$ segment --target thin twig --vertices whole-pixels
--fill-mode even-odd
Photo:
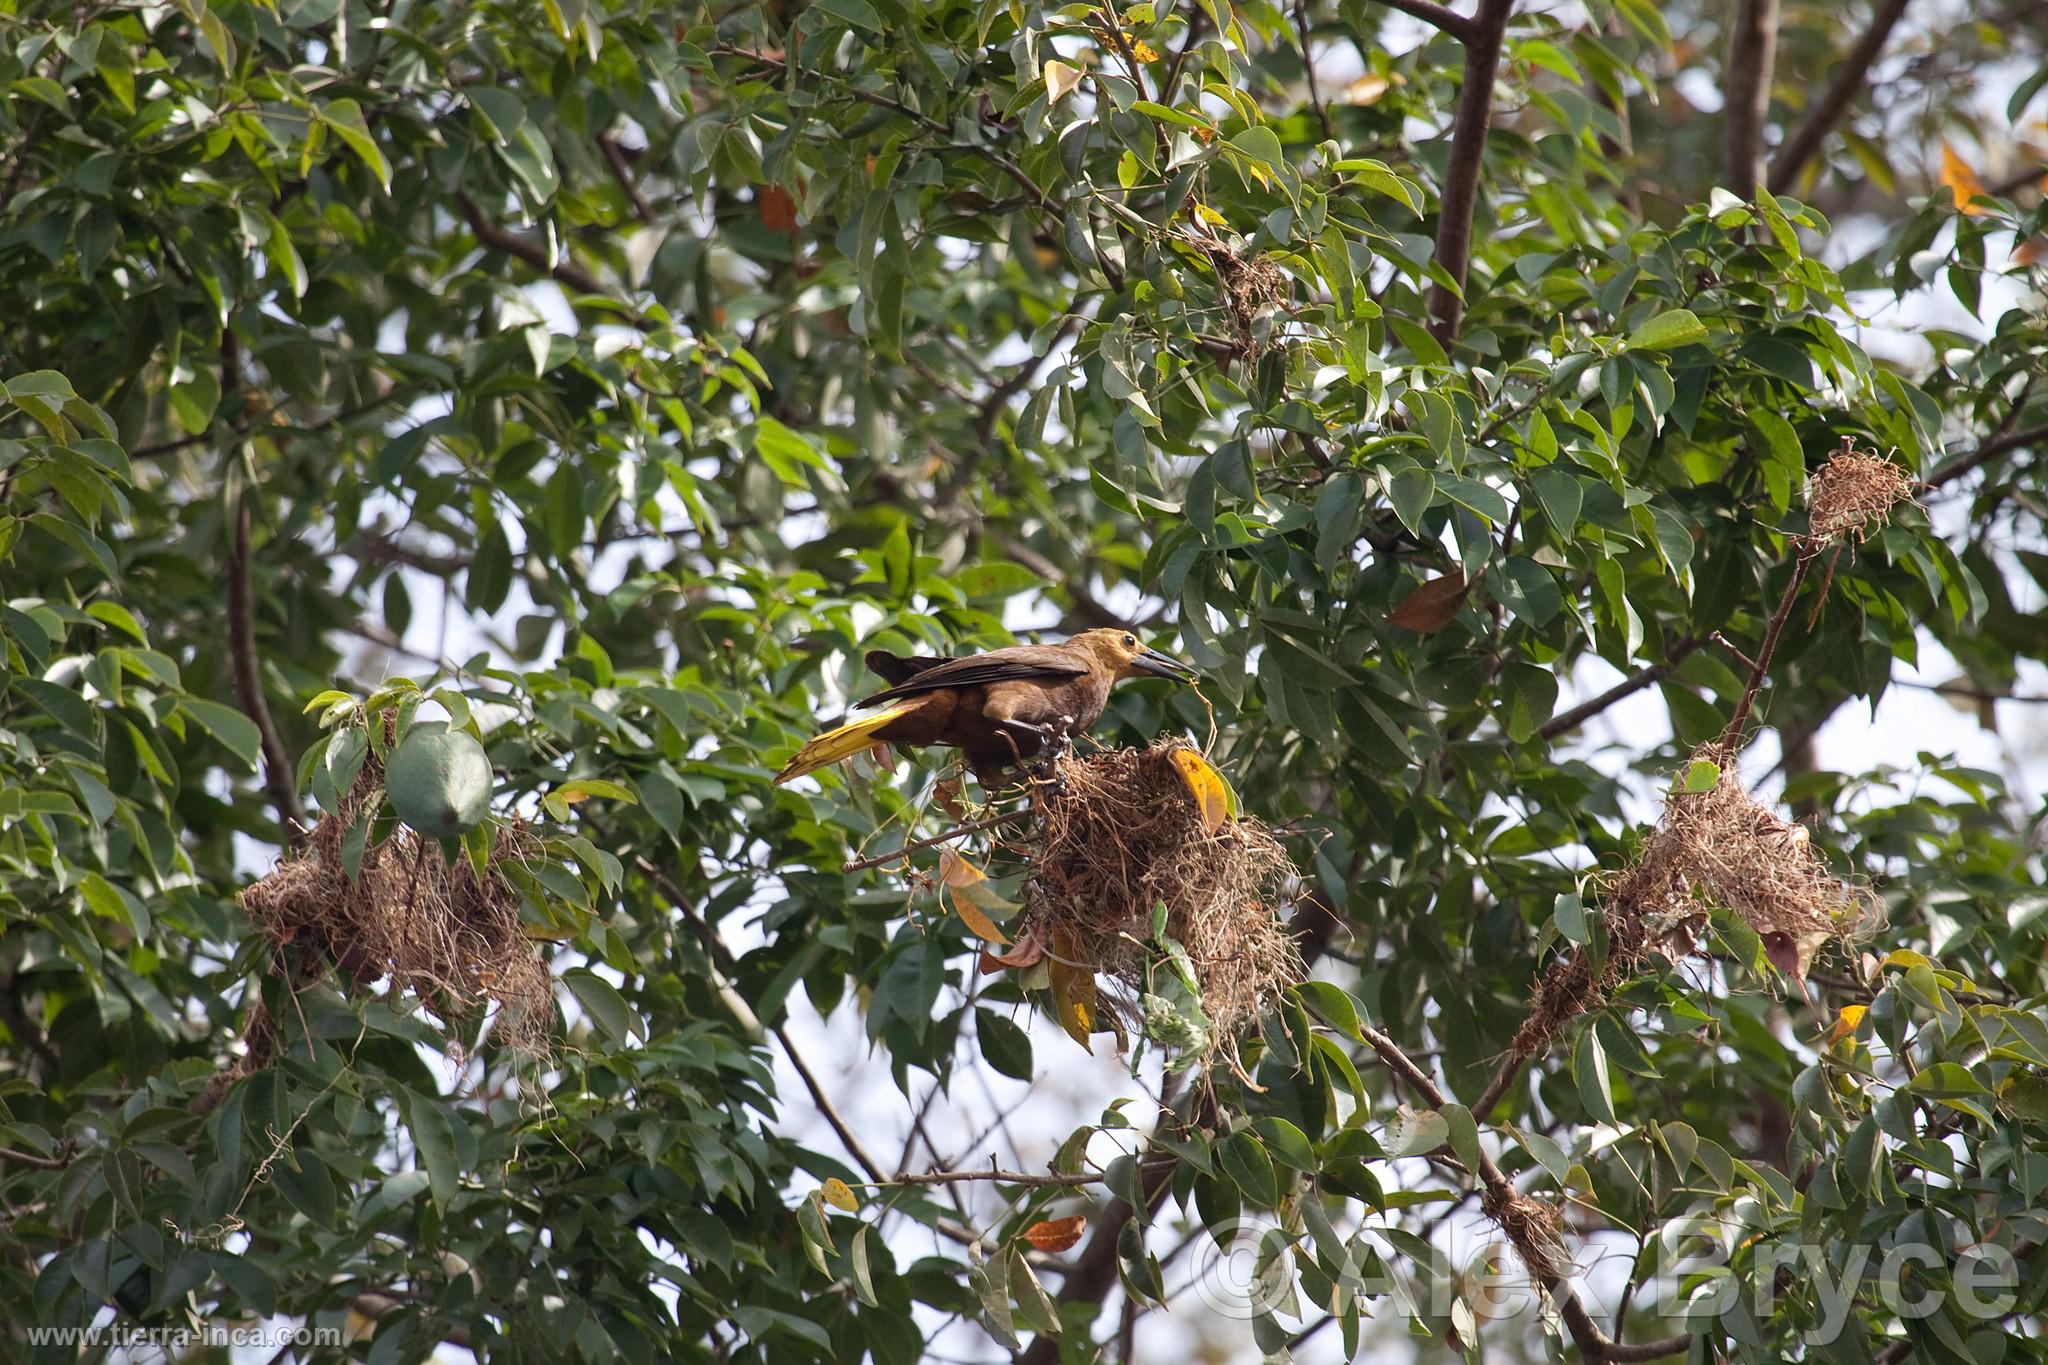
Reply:
[[[631,165],[618,141],[609,134],[600,134],[595,140],[615,180],[629,200],[636,218],[643,223],[653,223],[656,219],[655,211],[639,188]]]
[[[1733,744],[1739,741],[1753,703],[1762,686],[1767,671],[1796,597],[1815,555],[1813,547],[1802,547],[1795,562],[1793,572],[1769,624],[1738,704],[1722,736],[1722,743]]]
[[[1973,471],[1993,459],[2020,448],[2048,443],[2048,423],[1988,438],[1974,451],[1956,457],[1936,468],[1927,481],[1929,488],[1939,488]]]
[[[1622,1345],[1603,1334],[1567,1279],[1533,1262],[1530,1254],[1517,1244],[1514,1231],[1504,1222],[1496,1221],[1533,1276],[1556,1303],[1562,1320],[1586,1360],[1596,1362],[1648,1362],[1686,1351],[1694,1338],[1689,1333],[1635,1345]],[[1367,1026],[1362,1033],[1381,1061],[1431,1109],[1441,1109],[1451,1101],[1440,1088],[1389,1036]],[[1481,1150],[1476,1167],[1477,1178],[1494,1203],[1505,1203],[1515,1196],[1512,1185],[1493,1158]]]
[[[1306,80],[1307,92],[1325,140],[1333,139],[1334,135],[1328,110],[1320,94],[1311,43],[1311,34],[1306,0],[1295,0],[1293,12],[1301,47],[1301,58]]]
[[[1504,36],[1514,0],[1483,0],[1473,19],[1460,21],[1466,50],[1462,88],[1452,127],[1450,152],[1440,199],[1434,258],[1452,283],[1436,282],[1430,299],[1431,332],[1441,342],[1447,343],[1456,337],[1464,314],[1474,214],[1492,115],[1492,99]]]
[[[1848,53],[1833,68],[1834,76],[1801,125],[1788,137],[1771,163],[1767,184],[1774,195],[1788,191],[1865,88],[1867,73],[1882,51],[1890,34],[1911,0],[1880,0],[1869,25]]]
[[[1053,561],[1014,536],[1000,535],[996,540],[1004,556],[1060,587],[1073,603],[1075,616],[1092,626],[1129,629],[1135,624],[1100,601],[1085,585],[1085,575],[1064,573]]]
[[[255,646],[251,559],[251,511],[249,494],[245,492],[236,503],[227,588],[229,642],[234,686],[240,708],[258,729],[264,780],[279,819],[291,839],[297,841],[306,831],[305,813],[296,789],[295,770],[273,721],[265,695]]]
[[[1028,816],[1032,812],[1027,807],[1001,813],[961,825],[937,835],[910,843],[888,852],[848,862],[842,865],[842,873],[862,871],[881,866],[914,852],[946,843],[966,835],[988,829],[997,825]]]
[[[1697,637],[1685,636],[1676,643],[1665,660],[1645,666],[1602,693],[1555,715],[1536,729],[1535,736],[1541,739],[1551,739],[1570,731],[1631,695],[1668,677],[1701,643]]]

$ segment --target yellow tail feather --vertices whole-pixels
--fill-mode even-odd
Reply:
[[[917,702],[892,706],[814,737],[804,745],[774,779],[774,784],[779,785],[815,770],[858,754],[876,742],[875,733],[890,722],[916,709]]]

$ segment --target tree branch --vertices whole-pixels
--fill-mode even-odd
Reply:
[[[1074,581],[1074,575],[1066,574],[1049,559],[1020,540],[1007,535],[1000,535],[997,541],[1005,556],[1049,581],[1058,584],[1073,603],[1075,615],[1093,627],[1129,628],[1134,624],[1094,597],[1085,585]]]
[[[1469,273],[1472,228],[1492,111],[1492,97],[1505,30],[1513,8],[1513,0],[1483,0],[1475,17],[1460,21],[1464,31],[1452,29],[1466,44],[1463,83],[1452,126],[1451,147],[1440,199],[1434,258],[1456,287],[1438,281],[1431,293],[1432,335],[1446,344],[1456,337],[1465,311],[1464,291]],[[1394,7],[1412,12],[1405,3]]]
[[[1590,718],[1603,712],[1627,697],[1662,680],[1673,672],[1702,643],[1697,637],[1687,636],[1674,645],[1666,660],[1643,667],[1603,693],[1555,715],[1536,729],[1535,736],[1541,739],[1551,739],[1573,730]]]
[[[1927,480],[1928,488],[1938,488],[1956,480],[1998,457],[2016,449],[2048,442],[2048,423],[2010,432],[1986,440],[1974,451],[1956,457],[1937,467]]]
[[[1460,14],[1443,5],[1426,0],[1382,0],[1386,7],[1422,21],[1463,42],[1472,43],[1477,25],[1474,19]]]
[[[292,842],[302,838],[307,828],[305,814],[296,790],[295,769],[278,734],[265,697],[255,645],[251,560],[251,510],[247,495],[239,498],[234,513],[233,543],[228,569],[227,598],[230,652],[234,685],[239,705],[258,730],[266,786],[279,819]]]
[[[1299,37],[1302,61],[1309,100],[1317,118],[1324,140],[1334,138],[1329,112],[1320,94],[1311,45],[1311,32],[1306,0],[1295,0],[1293,14]]]
[[[1689,1333],[1631,1346],[1617,1343],[1600,1330],[1567,1278],[1550,1268],[1548,1259],[1526,1244],[1528,1232],[1517,1220],[1500,1217],[1497,1211],[1509,1207],[1520,1197],[1492,1157],[1481,1150],[1475,1172],[1484,1192],[1482,1207],[1558,1307],[1563,1323],[1588,1362],[1648,1362],[1689,1350],[1693,1338]],[[1443,1091],[1390,1037],[1368,1026],[1362,1034],[1384,1064],[1432,1109],[1441,1109],[1450,1101]]]
[[[1866,87],[1866,76],[1911,0],[1880,0],[1869,25],[1851,49],[1834,68],[1833,79],[1796,130],[1780,148],[1770,167],[1767,186],[1774,195],[1789,190]]]
[[[634,305],[610,292],[597,277],[571,259],[557,261],[539,244],[507,229],[491,220],[467,194],[457,192],[455,202],[482,248],[522,261],[541,273],[583,294],[599,296],[618,308],[641,330],[652,330],[654,324]]]
[[[1763,136],[1773,79],[1779,19],[1779,0],[1739,0],[1726,57],[1725,102],[1723,121],[1723,178],[1732,192],[1744,199],[1752,198],[1763,172]]]
[[[652,223],[657,218],[653,208],[638,187],[631,165],[619,143],[610,134],[599,134],[596,141],[610,171],[631,205],[635,218],[642,223]]]

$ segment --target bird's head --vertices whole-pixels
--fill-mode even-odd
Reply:
[[[1067,641],[1070,646],[1084,649],[1116,679],[1150,676],[1164,677],[1179,681],[1192,681],[1197,674],[1190,665],[1143,644],[1134,633],[1119,628],[1099,628],[1081,632]]]

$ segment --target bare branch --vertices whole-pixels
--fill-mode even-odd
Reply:
[[[1869,25],[1852,48],[1834,68],[1834,78],[1806,115],[1804,122],[1789,136],[1770,165],[1768,188],[1775,194],[1789,190],[1866,87],[1866,76],[1911,0],[1880,0]]]
[[[621,145],[610,134],[600,134],[596,141],[610,171],[631,205],[636,219],[644,224],[656,221],[656,215],[651,205],[639,188],[630,163]]]
[[[1007,535],[1000,535],[997,540],[1003,555],[1060,587],[1074,604],[1074,614],[1091,626],[1119,628],[1128,628],[1134,624],[1097,599],[1082,582],[1075,582],[1076,575],[1065,573],[1049,559],[1022,541]]]
[[[1676,669],[1701,643],[1697,637],[1686,636],[1675,644],[1666,660],[1643,667],[1603,693],[1555,715],[1536,729],[1535,736],[1541,739],[1551,739],[1570,731],[1631,695],[1661,681]]]
[[[1725,69],[1725,100],[1723,120],[1723,179],[1731,191],[1745,200],[1753,196],[1763,173],[1763,137],[1774,73],[1780,0],[1740,0],[1731,30]]]
[[[1440,200],[1434,258],[1456,287],[1438,281],[1431,293],[1432,335],[1446,344],[1457,335],[1465,309],[1463,293],[1468,278],[1473,220],[1492,113],[1492,98],[1504,35],[1514,0],[1481,0],[1479,12],[1470,20],[1460,19],[1461,29],[1445,29],[1460,36],[1466,45],[1462,90],[1453,121],[1450,153]],[[1412,12],[1406,4],[1394,6]]]
[[[1293,13],[1298,33],[1309,101],[1315,113],[1324,139],[1332,139],[1334,135],[1328,110],[1320,94],[1313,56],[1310,26],[1306,0],[1294,0]]]
[[[1548,1269],[1543,1257],[1524,1247],[1512,1220],[1495,1217],[1493,1210],[1510,1205],[1515,1196],[1511,1183],[1491,1156],[1481,1150],[1475,1172],[1487,1196],[1481,1202],[1531,1272],[1558,1306],[1561,1318],[1586,1360],[1593,1362],[1648,1362],[1687,1351],[1693,1339],[1689,1334],[1628,1346],[1612,1340],[1596,1325],[1568,1279]],[[1437,1110],[1451,1102],[1438,1085],[1388,1036],[1368,1026],[1362,1034],[1381,1060],[1426,1105]]]
[[[265,782],[280,821],[291,839],[298,840],[306,829],[305,813],[297,794],[294,767],[277,732],[265,696],[255,645],[251,560],[251,508],[246,495],[239,499],[234,512],[233,544],[230,557],[227,590],[229,641],[234,685],[239,705],[258,730]]]
[[[2017,449],[2048,443],[2048,423],[2010,432],[1986,440],[1976,450],[1957,457],[1941,465],[1929,476],[1927,483],[1930,488],[1938,488],[1956,480],[1998,457]]]
[[[1475,20],[1429,0],[1382,0],[1386,7],[1415,18],[1463,42],[1471,43],[1476,27]]]

